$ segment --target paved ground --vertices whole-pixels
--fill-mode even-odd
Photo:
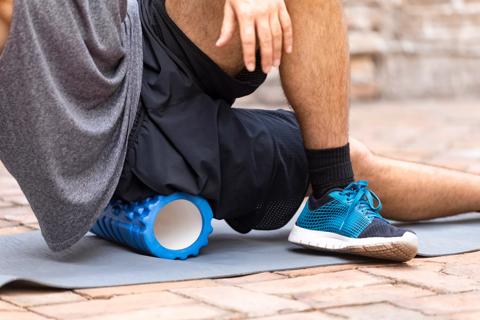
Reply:
[[[266,320],[321,319],[480,319],[480,252],[462,255],[429,259],[417,259],[407,264],[371,265],[352,265],[316,268],[284,272],[280,271],[229,279],[192,281],[70,291],[30,289],[12,287],[0,290],[0,319],[169,319],[240,319],[253,318]],[[352,131],[354,135],[370,145],[374,150],[394,157],[434,163],[473,171],[480,175],[480,112],[479,103],[470,102],[442,103],[407,102],[358,105],[352,109]],[[17,184],[0,165],[0,234],[13,234],[39,228]]]

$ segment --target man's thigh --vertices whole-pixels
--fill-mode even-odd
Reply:
[[[219,48],[215,45],[220,33],[222,25],[225,0],[166,0],[166,6],[168,14],[176,24],[189,38],[194,43],[226,72],[231,75],[235,75],[244,68],[240,38],[238,30],[232,42],[223,48]]]

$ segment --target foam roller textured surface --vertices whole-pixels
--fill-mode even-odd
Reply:
[[[190,257],[197,256],[202,248],[208,245],[208,237],[213,231],[211,223],[213,216],[212,211],[207,201],[200,197],[193,196],[183,193],[177,193],[167,196],[158,196],[141,201],[131,203],[127,203],[119,201],[112,201],[99,218],[94,226],[92,227],[91,232],[102,238],[131,248],[138,252],[166,259],[177,259],[184,260]],[[188,247],[178,250],[173,250],[163,247],[157,240],[155,236],[154,224],[157,216],[165,206],[177,200],[187,200],[196,206],[202,215],[202,229],[196,241]]]

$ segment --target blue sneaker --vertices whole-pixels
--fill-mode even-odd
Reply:
[[[381,203],[377,195],[372,191],[368,189],[368,182],[364,181],[352,183],[344,189],[334,189],[317,201],[311,196],[291,232],[289,238],[290,242],[307,247],[326,251],[346,253],[403,262],[413,259],[417,255],[418,245],[418,239],[414,232],[393,226],[380,215]]]

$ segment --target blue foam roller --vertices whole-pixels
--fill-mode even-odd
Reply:
[[[176,193],[168,196],[158,196],[137,202],[129,203],[118,201],[112,201],[97,220],[91,231],[98,236],[131,248],[139,252],[161,258],[185,260],[189,257],[197,256],[201,248],[207,245],[209,236],[213,231],[211,223],[213,218],[212,210],[207,201],[203,198],[183,193]]]

